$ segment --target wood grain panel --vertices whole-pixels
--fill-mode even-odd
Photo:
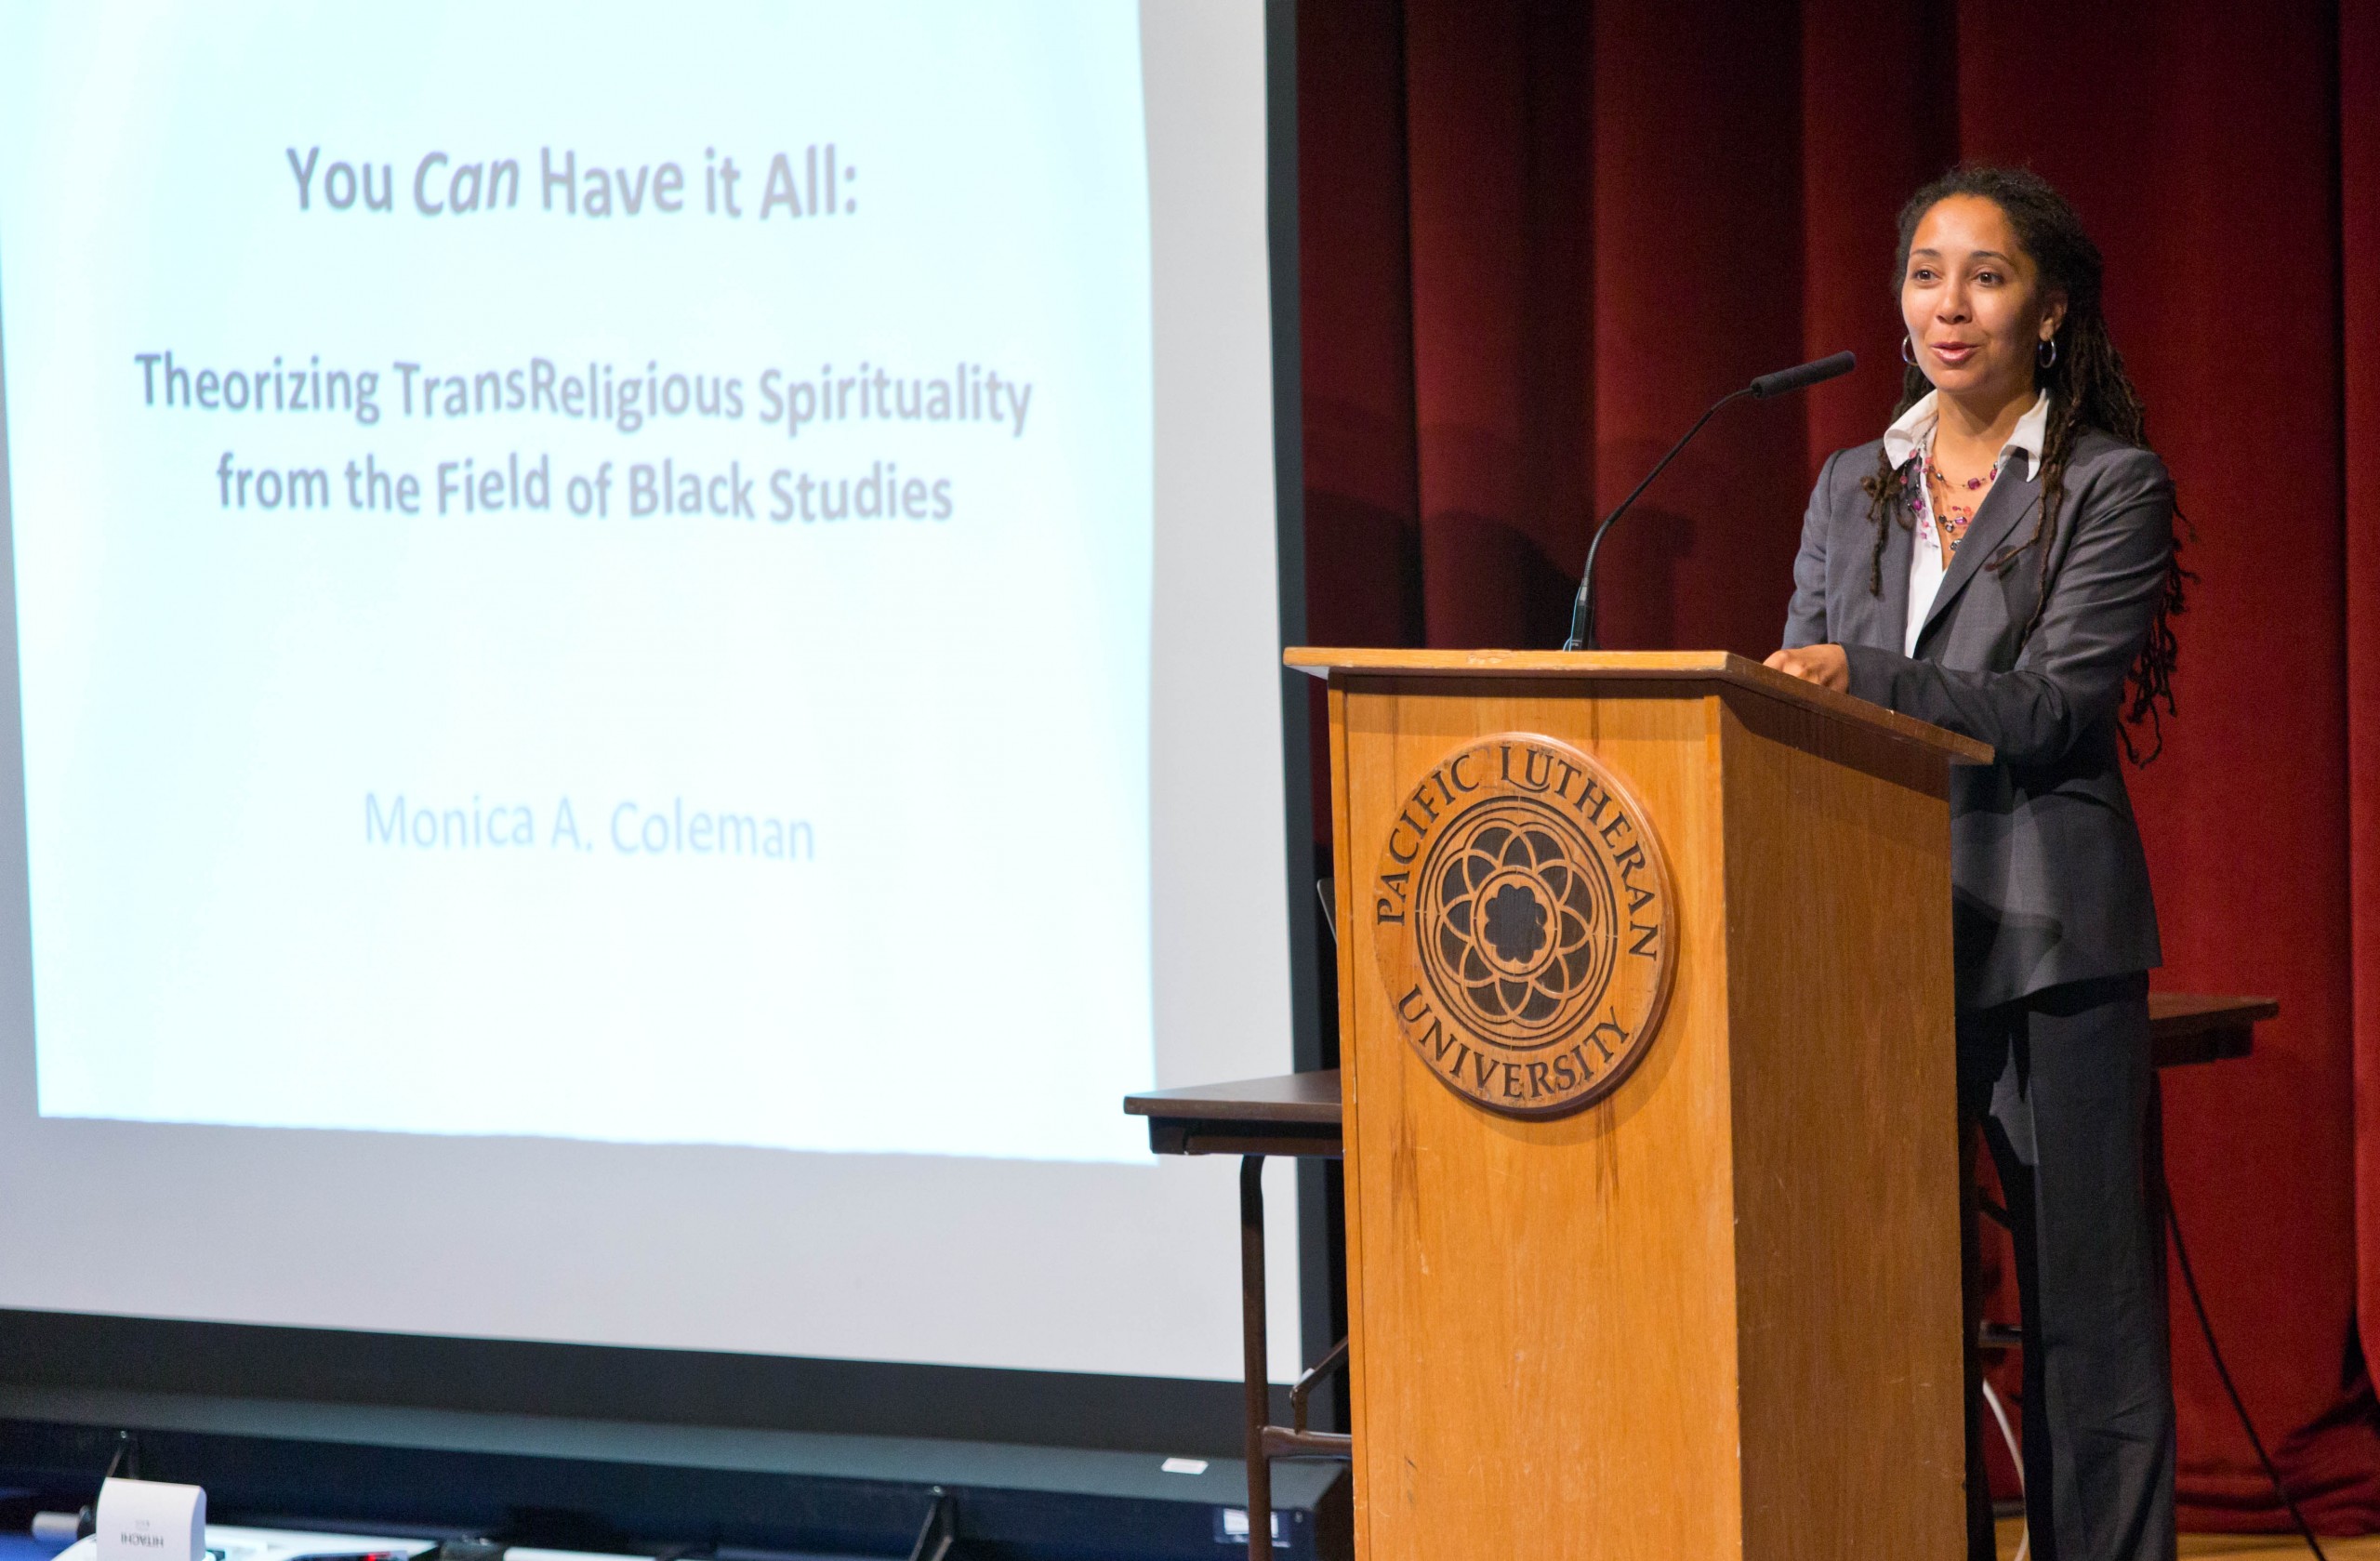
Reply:
[[[1540,732],[1587,749],[1632,786],[1668,849],[1680,907],[1677,986],[1664,1028],[1642,1066],[1606,1103],[1555,1122],[1495,1118],[1463,1102],[1428,1072],[1397,1033],[1353,871],[1341,871],[1342,1038],[1359,1554],[1368,1561],[1579,1556],[1649,1561],[1739,1554],[1726,1012],[1716,701],[1706,693],[1646,684],[1630,696],[1580,699],[1575,691],[1488,680],[1359,678],[1333,691],[1334,760],[1341,765],[1339,860],[1368,871],[1403,793],[1452,747],[1498,731]]]
[[[1355,860],[1348,688],[1334,679],[1327,689],[1333,829],[1334,893],[1341,1053],[1342,1145],[1353,1145],[1361,1135],[1363,1120],[1358,1082],[1367,1071],[1357,1038],[1364,1034],[1360,983],[1352,972],[1359,968],[1353,906],[1361,898],[1361,887],[1343,865]],[[1356,1561],[1373,1554],[1368,1537],[1369,1496],[1372,1485],[1364,1463],[1367,1424],[1372,1396],[1362,1368],[1366,1356],[1368,1301],[1365,1278],[1370,1265],[1386,1256],[1368,1239],[1352,1154],[1342,1146],[1342,1215],[1349,1354],[1345,1373],[1349,1395],[1349,1428],[1355,1438],[1352,1515]],[[1361,942],[1361,959],[1369,959],[1373,952],[1368,939]]]
[[[1762,1559],[1871,1554],[1946,1561],[1964,1553],[1959,1206],[1946,772],[1903,747],[1805,711],[1732,694],[1719,703],[1726,814],[1728,946],[1745,1554]]]

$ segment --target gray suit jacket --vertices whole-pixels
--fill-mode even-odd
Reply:
[[[1950,787],[1954,945],[1959,1009],[1972,1012],[2067,982],[2141,972],[2162,962],[2147,866],[2125,786],[2117,721],[2126,673],[2144,642],[2162,591],[2172,542],[2173,487],[2159,457],[2093,430],[2082,431],[2069,463],[2056,528],[2050,601],[2020,653],[2016,642],[2038,598],[2040,554],[2031,549],[1999,575],[1983,563],[2030,534],[2042,490],[2016,461],[1989,492],[1944,577],[1912,658],[1903,655],[1912,532],[1894,519],[1883,556],[1881,594],[1870,589],[1874,531],[1860,478],[1877,470],[1878,443],[1835,453],[1826,463],[1807,508],[1784,645],[1837,642],[1846,649],[1852,694],[1994,746],[1997,763],[1953,769]]]

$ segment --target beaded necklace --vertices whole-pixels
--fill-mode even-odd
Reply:
[[[2005,451],[1983,476],[1954,484],[1940,470],[1929,450],[1924,458],[1923,468],[1934,517],[1942,536],[1945,564],[1950,561],[1975,516],[1983,494],[1997,480]],[[1961,489],[1971,496],[1962,504],[1957,496]]]

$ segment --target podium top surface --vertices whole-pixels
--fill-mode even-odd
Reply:
[[[1285,665],[1318,677],[1371,676],[1402,678],[1518,677],[1598,682],[1678,682],[1724,683],[1942,753],[1956,764],[1990,764],[1994,759],[1991,747],[1864,700],[1829,690],[1726,651],[1655,652],[1591,652],[1293,647],[1284,652]]]

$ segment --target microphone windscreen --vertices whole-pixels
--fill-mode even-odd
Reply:
[[[1818,360],[1759,377],[1752,381],[1749,390],[1752,397],[1764,399],[1790,392],[1850,372],[1856,364],[1855,354],[1846,351]]]

